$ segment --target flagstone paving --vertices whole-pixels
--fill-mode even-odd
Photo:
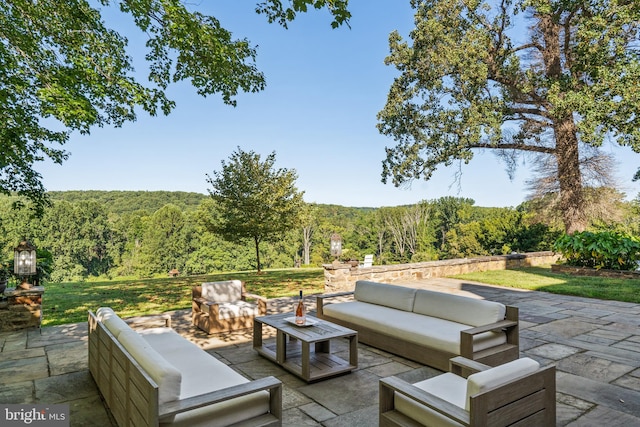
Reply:
[[[398,284],[432,289],[496,301],[520,307],[520,356],[534,358],[543,365],[555,364],[557,370],[557,426],[640,426],[640,304],[607,301],[504,288],[450,279],[426,279]],[[189,310],[170,312],[174,329],[249,378],[258,378],[270,375],[278,377],[284,384],[283,406],[285,426],[312,426],[345,427],[377,425],[378,380],[393,374],[412,382],[439,375],[439,371],[359,343],[359,368],[352,373],[312,384],[308,384],[261,357],[252,349],[251,330],[213,336],[209,336],[191,326]],[[79,323],[24,331],[0,333],[0,403],[66,403],[70,405],[70,426],[114,426],[87,368],[87,324]],[[290,299],[270,300],[269,312],[290,311]],[[160,326],[155,319],[137,318],[134,327]],[[346,357],[348,345],[339,343],[333,348]]]

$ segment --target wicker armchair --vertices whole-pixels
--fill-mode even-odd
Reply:
[[[239,280],[230,280],[217,282],[207,282],[192,288],[192,324],[210,334],[240,329],[252,328],[254,316],[266,315],[267,300],[257,295],[246,293],[244,283]],[[251,298],[256,302],[250,302],[246,300]]]

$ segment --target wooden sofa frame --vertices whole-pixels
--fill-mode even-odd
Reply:
[[[451,403],[394,376],[380,379],[379,427],[417,427],[421,425],[411,418],[395,410],[394,393],[400,393],[464,426],[476,427],[495,426],[533,426],[546,427],[556,425],[556,391],[555,366],[548,366],[528,375],[513,380],[501,386],[493,388],[470,397],[470,408],[469,412]],[[491,367],[462,357],[457,357],[450,360],[450,372],[462,376],[466,372],[470,374],[492,368]]]
[[[192,324],[210,334],[242,329],[248,329],[253,327],[253,320],[255,316],[246,316],[223,319],[219,318],[219,304],[213,301],[208,300],[202,297],[202,285],[192,286]],[[264,316],[267,312],[267,299],[255,294],[247,293],[243,281],[241,300],[254,299],[258,307],[259,315]]]
[[[358,341],[369,345],[426,365],[431,366],[443,371],[447,371],[449,367],[449,360],[454,357],[459,356],[493,366],[505,363],[519,358],[519,319],[518,308],[513,306],[506,306],[505,319],[491,324],[475,327],[461,331],[460,351],[459,355],[407,341],[392,335],[388,335],[362,325],[329,316],[324,313],[325,300],[338,297],[353,296],[355,291],[349,291],[317,296],[317,317],[358,331]],[[490,331],[504,331],[506,335],[506,342],[500,345],[480,351],[473,351],[473,337],[478,334]]]
[[[88,344],[88,357],[89,370],[115,420],[120,427],[134,427],[159,426],[159,419],[173,415],[264,390],[270,393],[270,412],[246,421],[241,425],[249,427],[280,427],[282,423],[282,383],[274,377],[267,377],[242,384],[165,404],[160,408],[158,404],[159,387],[154,381],[96,316],[93,312],[89,311],[88,320],[89,335]]]

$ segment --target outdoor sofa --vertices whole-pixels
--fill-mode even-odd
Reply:
[[[250,381],[168,327],[151,328],[138,331],[134,330],[110,308],[104,306],[94,313],[89,310],[89,369],[116,422],[122,427],[163,426],[226,426],[240,424],[244,426],[282,426],[282,383],[273,377]]]
[[[449,359],[459,356],[494,366],[519,358],[519,332],[517,307],[506,306],[500,303],[434,291],[367,281],[357,281],[355,291],[321,295],[317,297],[317,317],[324,319],[358,331],[358,341],[445,371],[449,369]],[[353,295],[353,301],[330,303],[332,298]]]

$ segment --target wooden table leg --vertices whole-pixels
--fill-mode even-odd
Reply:
[[[357,335],[352,335],[354,336],[349,337],[349,362],[351,366],[357,367],[358,363],[358,351],[357,346],[358,342]]]
[[[302,343],[302,353],[301,358],[302,356],[301,364],[302,372],[301,372],[303,379],[310,381],[310,344],[304,340]]]
[[[282,331],[278,329],[277,331],[276,344],[276,359],[277,363],[282,364],[286,361],[286,348],[287,347],[286,340],[286,334]]]

